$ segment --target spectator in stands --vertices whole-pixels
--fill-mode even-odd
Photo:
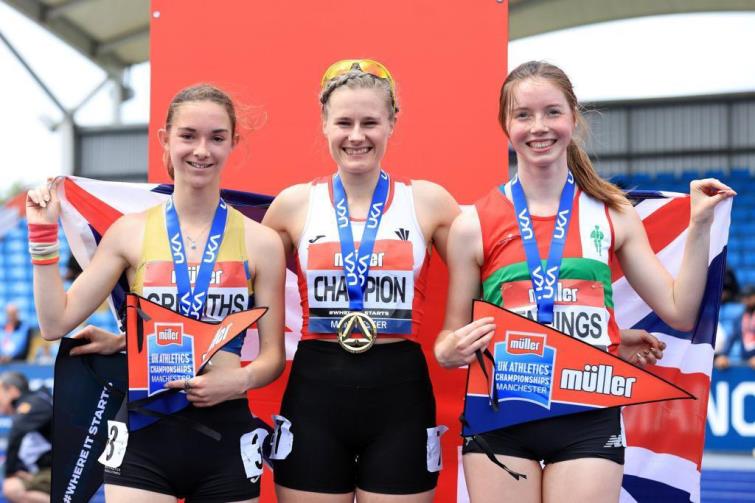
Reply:
[[[19,372],[10,371],[0,374],[0,413],[13,416],[8,440],[3,487],[3,496],[11,503],[25,502],[30,503],[42,502],[49,503],[50,499],[51,467],[52,457],[51,446],[53,409],[51,396],[46,390],[30,391],[27,378]]]
[[[5,307],[6,317],[4,328],[0,333],[0,364],[15,360],[25,360],[27,356],[29,346],[31,330],[29,324],[20,318],[17,305],[9,302]]]
[[[755,315],[755,285],[749,285],[743,288],[741,302],[733,300],[727,301],[724,292],[719,318],[719,322],[726,335],[726,340],[715,353],[714,366],[720,370],[724,370],[731,366],[732,354],[738,343],[742,346],[741,359],[751,367],[755,369]]]

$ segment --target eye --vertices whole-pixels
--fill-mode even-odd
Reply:
[[[525,119],[529,117],[529,116],[528,112],[524,111],[519,111],[515,113],[515,118],[518,119]]]
[[[547,113],[548,113],[549,116],[560,116],[562,113],[560,109],[554,108],[556,109],[549,109]]]
[[[189,140],[193,138],[193,134],[191,133],[185,132],[183,133],[179,133],[179,136],[180,138],[185,140]]]
[[[214,138],[213,136],[213,141],[217,143],[222,143],[227,139],[223,136],[215,136]]]
[[[351,123],[350,121],[344,119],[340,119],[335,121],[335,124],[340,127],[349,127]]]

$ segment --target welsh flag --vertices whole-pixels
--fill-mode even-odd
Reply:
[[[627,407],[623,411],[627,443],[625,472],[621,501],[700,502],[700,474],[714,343],[730,221],[731,199],[719,205],[711,235],[708,280],[699,319],[693,332],[679,332],[669,327],[639,298],[618,269],[614,271],[613,282],[616,317],[620,328],[641,328],[653,333],[667,344],[664,358],[649,370],[695,395],[698,400],[680,400]],[[86,267],[101,237],[110,225],[123,213],[140,211],[164,201],[172,191],[172,186],[165,185],[104,182],[67,176],[58,189],[63,208],[62,223],[72,252],[82,267]],[[630,194],[645,225],[653,250],[664,265],[674,276],[679,270],[689,217],[689,196],[676,193],[637,191]],[[454,421],[463,408],[464,370],[440,370],[431,361],[430,365],[437,399],[439,422],[445,422],[455,433],[461,430]],[[461,464],[461,438],[448,433],[443,440],[444,469],[441,474],[435,501],[441,502],[468,502]],[[292,359],[299,339],[302,320],[296,276],[290,267],[287,273],[286,296],[286,354],[288,360]],[[250,393],[254,413],[267,421],[277,410],[286,379],[286,375],[272,384]],[[272,199],[268,196],[235,191],[224,191],[223,196],[226,201],[252,218],[259,220]],[[118,313],[123,301],[126,283],[122,281],[111,296],[114,313]],[[250,361],[256,354],[256,337],[248,337],[241,357]],[[273,501],[272,478],[268,474],[263,479],[263,501]],[[423,341],[426,351],[433,342]],[[428,306],[428,310],[443,308]]]

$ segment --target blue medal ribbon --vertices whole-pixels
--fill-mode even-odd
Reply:
[[[350,220],[346,193],[342,182],[339,176],[335,175],[333,181],[334,207],[339,236],[343,267],[349,298],[349,306],[352,311],[363,311],[363,298],[376,236],[386,205],[389,187],[389,176],[381,170],[373,195],[359,248],[356,250]]]
[[[216,262],[219,249],[223,239],[228,211],[226,203],[221,198],[216,209],[201,261],[198,267],[194,288],[192,288],[182,234],[178,215],[171,197],[166,204],[165,211],[166,225],[173,262],[178,298],[178,313],[201,321],[203,314],[213,270]]]
[[[552,324],[554,317],[554,307],[561,264],[572,210],[575,185],[573,174],[568,170],[566,182],[562,191],[548,257],[544,272],[538,248],[535,234],[527,204],[525,193],[516,175],[511,182],[511,192],[518,225],[524,248],[533,289],[534,296],[537,306],[537,321],[544,324]]]

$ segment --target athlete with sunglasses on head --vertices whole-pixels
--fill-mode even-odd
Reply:
[[[460,208],[445,189],[430,182],[396,178],[380,166],[398,114],[394,79],[383,65],[373,60],[346,60],[337,62],[324,73],[320,98],[323,131],[337,172],[284,190],[273,202],[263,222],[280,233],[287,251],[296,251],[303,316],[302,338],[296,353],[272,444],[278,498],[283,502],[359,502],[384,501],[385,495],[402,502],[431,502],[439,471],[440,435],[444,429],[436,427],[434,399],[427,366],[416,336],[422,319],[428,261],[433,245],[444,259],[448,229]]]

